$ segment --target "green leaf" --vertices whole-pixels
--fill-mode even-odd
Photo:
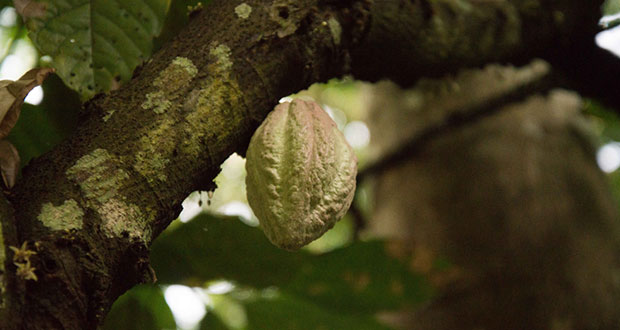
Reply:
[[[612,141],[620,141],[620,118],[617,113],[612,110],[607,108],[602,104],[594,100],[589,99],[585,101],[584,110],[585,114],[589,115],[594,128],[599,137],[601,143],[606,143]]]
[[[606,0],[603,5],[602,8],[603,15],[612,15],[617,14],[620,10],[620,0]]]
[[[202,330],[228,330],[229,328],[212,312],[208,312],[205,316],[201,321],[199,325],[199,329]]]
[[[158,238],[152,246],[151,254],[152,266],[156,271],[159,283],[170,284],[181,283],[191,285],[201,285],[208,281],[222,278],[257,287],[263,287],[287,281],[301,265],[303,254],[294,254],[277,248],[271,244],[260,230],[243,224],[235,217],[218,217],[204,214],[197,217],[190,222],[180,225]]]
[[[429,285],[424,278],[411,272],[401,261],[388,255],[383,242],[356,242],[348,246],[317,256],[303,251],[293,253],[278,249],[271,245],[259,229],[245,225],[235,218],[201,215],[190,222],[176,226],[173,230],[167,232],[154,242],[151,254],[151,260],[160,283],[181,283],[189,285],[201,285],[212,280],[223,279],[233,281],[240,285],[261,288],[272,286],[328,309],[350,314],[371,313],[381,310],[395,309],[405,306],[411,306],[429,299],[432,293]]]
[[[387,255],[384,242],[374,242],[358,242],[346,248],[338,249],[315,258],[310,262],[306,263],[293,280],[282,288],[328,309],[351,313],[371,313],[381,310],[397,309],[403,306],[413,306],[430,299],[432,295],[431,287],[421,275],[414,274],[399,260]]]
[[[246,329],[247,327],[247,316],[245,308],[240,300],[235,298],[229,294],[211,294],[209,296],[213,306],[209,312],[215,315],[222,325],[229,329],[237,330]]]
[[[344,315],[328,308],[321,307],[290,295],[282,294],[276,294],[275,297],[263,297],[249,302],[245,305],[248,322],[248,329],[257,330],[265,329],[298,330],[337,329],[376,330],[390,329],[380,324],[371,315],[356,315],[356,316]]]
[[[143,329],[143,330],[176,329],[176,324],[172,314],[164,298],[162,291],[158,286],[152,285],[140,285],[133,288],[120,297],[114,304],[103,325],[103,329],[118,330],[126,330]]]
[[[13,1],[11,0],[0,0],[0,9],[3,9],[4,7],[11,6],[13,5]]]
[[[26,17],[31,39],[43,55],[52,56],[52,65],[57,69],[57,73],[68,86],[77,91],[84,98],[91,98],[95,93],[109,91],[120,82],[124,82],[130,79],[134,69],[151,55],[153,37],[159,34],[171,0],[45,0],[45,13],[43,17]]]
[[[4,26],[0,27],[0,62],[4,60],[6,56],[10,53],[16,40],[25,36],[25,28],[22,27],[19,20],[20,19],[16,20],[16,25],[8,27]],[[3,7],[0,12],[11,9],[7,7]]]
[[[30,159],[39,156],[50,149],[72,133],[77,126],[77,113],[80,108],[80,101],[76,93],[68,89],[57,76],[51,75],[45,81],[42,86],[45,95],[41,104],[37,106],[23,104],[20,117],[8,138],[18,150],[22,161],[22,166],[26,165]]]

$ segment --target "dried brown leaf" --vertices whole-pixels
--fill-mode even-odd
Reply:
[[[14,126],[19,117],[24,98],[33,88],[41,84],[50,73],[54,72],[54,68],[35,68],[25,73],[22,77],[15,81],[4,80],[0,82],[0,139],[6,138]]]
[[[9,189],[13,187],[16,181],[20,165],[20,159],[19,154],[15,147],[7,140],[0,140],[0,173],[5,186]]]
[[[13,2],[15,7],[17,11],[24,19],[31,18],[40,18],[44,17],[46,13],[47,7],[46,3],[29,0],[14,0]]]

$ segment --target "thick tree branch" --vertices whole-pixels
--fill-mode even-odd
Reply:
[[[441,76],[464,67],[480,66],[492,61],[525,64],[535,57],[549,58],[570,52],[584,44],[590,44],[596,31],[602,1],[579,2],[569,1],[506,1],[484,0],[456,1],[451,0],[437,1],[420,0],[406,1],[377,0],[373,2],[367,36],[359,46],[353,49],[353,72],[358,79],[374,80],[386,77],[403,85],[411,85],[421,76],[432,77]]]
[[[340,2],[312,0],[245,1],[253,9],[247,18],[237,14],[235,8],[241,1],[218,0],[213,2],[191,21],[187,30],[165,47],[138,71],[132,81],[119,90],[97,97],[86,105],[79,130],[71,139],[30,164],[9,198],[15,208],[16,221],[3,217],[2,221],[17,229],[7,239],[31,247],[37,254],[31,258],[39,281],[17,278],[13,272],[6,273],[9,280],[19,284],[8,295],[20,304],[14,305],[0,321],[0,328],[51,329],[95,329],[116,297],[138,282],[152,280],[148,265],[148,245],[178,215],[182,200],[194,189],[209,189],[222,161],[234,151],[243,153],[253,131],[279,98],[320,81],[351,71],[359,77],[369,79],[388,77],[403,83],[413,82],[422,75],[438,75],[463,66],[479,65],[487,61],[525,59],[565,40],[585,37],[599,4],[568,1],[489,1],[365,0]]]

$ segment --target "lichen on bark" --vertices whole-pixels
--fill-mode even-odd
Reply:
[[[211,46],[209,52],[213,62],[206,66],[209,73],[208,78],[204,80],[202,86],[192,91],[184,106],[189,112],[186,117],[188,138],[184,142],[183,149],[190,154],[197,155],[205,151],[201,143],[212,132],[215,127],[236,127],[236,124],[244,118],[237,112],[231,110],[243,104],[243,94],[237,81],[232,77],[231,72],[234,63],[231,59],[231,49],[226,45],[215,42]],[[209,152],[217,152],[219,145],[209,145]]]
[[[170,136],[171,129],[174,123],[170,118],[165,118],[158,122],[157,126],[143,135],[140,139],[140,147],[135,156],[134,168],[150,182],[152,183],[158,180],[162,182],[167,181],[167,176],[165,173],[166,166],[170,163],[176,143],[174,139]]]
[[[131,183],[129,174],[120,167],[119,160],[114,158],[106,149],[96,149],[77,160],[75,164],[66,171],[67,177],[78,185],[86,198],[88,207],[97,213],[102,222],[101,227],[109,237],[124,237],[126,232],[130,237],[137,237],[147,242],[151,237],[150,231],[146,230],[149,219],[137,205],[123,201],[125,197],[119,192]]]
[[[146,100],[140,105],[144,109],[152,109],[156,114],[161,114],[170,109],[173,105],[171,99],[175,92],[188,85],[192,79],[196,76],[198,70],[191,60],[184,57],[177,56],[164,70],[159,73],[158,77],[154,80],[152,85],[155,90],[145,95]]]
[[[214,44],[208,53],[216,59],[214,68],[221,73],[225,73],[232,68],[233,63],[230,58],[231,54],[231,49],[227,45],[223,44]]]
[[[65,201],[62,205],[55,206],[51,203],[46,203],[42,205],[41,212],[37,218],[47,227],[53,230],[60,230],[81,229],[83,225],[83,219],[84,213],[75,200],[71,199]]]
[[[100,216],[102,217],[104,232],[110,237],[122,237],[127,236],[134,239],[139,239],[145,242],[150,242],[152,236],[152,232],[149,228],[148,224],[150,219],[144,213],[137,205],[123,202],[117,199],[111,199],[101,206]],[[126,220],[131,218],[131,222]]]
[[[95,150],[77,160],[75,164],[66,171],[67,177],[72,181],[78,184],[85,196],[90,202],[90,207],[97,207],[92,204],[102,204],[118,194],[119,189],[129,177],[127,173],[116,165],[116,162],[106,149],[95,149]]]
[[[243,3],[235,7],[235,12],[239,18],[243,19],[247,19],[250,15],[252,11],[252,7],[250,6],[246,3]]]
[[[329,28],[332,35],[333,40],[336,45],[340,45],[342,37],[342,28],[338,20],[332,17],[327,22]]]

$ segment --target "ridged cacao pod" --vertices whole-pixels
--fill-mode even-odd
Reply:
[[[247,153],[246,171],[247,198],[265,234],[274,245],[287,250],[296,250],[321,236],[343,217],[352,202],[356,185],[357,159],[352,149],[332,119],[315,103],[297,99],[289,103],[281,103],[271,112],[253,135]]]

